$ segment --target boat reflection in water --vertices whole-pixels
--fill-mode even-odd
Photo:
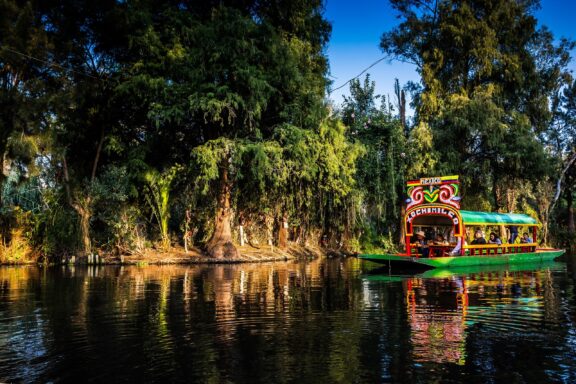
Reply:
[[[452,382],[576,382],[575,282],[570,264],[543,264],[530,269],[477,270],[453,272],[438,269],[412,276],[365,275],[366,261],[351,259],[319,259],[312,262],[200,266],[96,267],[0,267],[0,382],[210,382],[259,383],[284,382],[320,383],[381,382],[407,383]]]
[[[407,309],[411,330],[411,339],[415,361],[442,363],[451,362],[463,365],[465,361],[465,323],[468,304],[468,297],[465,279],[455,278],[453,283],[458,285],[457,289],[455,307],[448,309],[445,303],[439,303],[429,300],[428,291],[431,287],[426,284],[422,279],[412,278],[406,281],[406,295]]]
[[[462,366],[466,364],[467,338],[467,331],[474,327],[480,327],[493,333],[536,332],[540,329],[547,313],[544,307],[553,304],[555,297],[543,297],[547,293],[553,292],[551,271],[565,269],[565,264],[554,262],[543,263],[494,267],[477,267],[473,269],[432,270],[412,276],[368,275],[367,280],[395,281],[402,280],[410,329],[413,360],[423,363],[452,363]],[[542,289],[546,286],[550,289]]]

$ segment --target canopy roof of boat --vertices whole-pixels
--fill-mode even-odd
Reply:
[[[499,213],[483,212],[460,210],[462,220],[465,225],[505,225],[528,226],[536,226],[540,225],[537,220],[525,214],[507,213]]]

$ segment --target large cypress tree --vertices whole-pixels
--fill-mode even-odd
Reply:
[[[168,3],[145,10],[141,28],[136,25],[130,47],[129,81],[121,85],[132,105],[143,105],[150,122],[145,129],[146,140],[150,145],[147,163],[160,168],[175,162],[192,165],[190,176],[203,192],[209,192],[216,200],[213,235],[205,247],[214,257],[233,257],[237,255],[231,236],[231,220],[234,207],[250,210],[271,209],[277,220],[282,221],[279,232],[282,239],[286,238],[286,221],[291,213],[298,212],[303,218],[322,204],[322,209],[348,191],[353,180],[350,175],[357,150],[349,150],[341,125],[326,121],[327,111],[323,101],[326,84],[327,61],[323,51],[331,28],[323,18],[321,0],[308,1],[242,2]],[[313,206],[310,202],[314,187],[322,197]]]
[[[213,209],[213,235],[206,249],[217,258],[237,255],[231,240],[230,222],[235,210],[256,214],[264,212],[282,224],[278,229],[281,245],[286,245],[288,218],[295,216],[301,228],[321,227],[325,231],[338,227],[337,210],[352,187],[355,161],[361,150],[345,139],[345,126],[329,118],[324,100],[327,64],[324,51],[331,27],[323,17],[321,0],[283,1],[159,1],[47,1],[39,2],[2,2],[10,12],[2,13],[0,27],[9,32],[19,23],[33,32],[17,34],[23,41],[9,42],[3,33],[2,47],[21,45],[20,51],[27,53],[25,44],[46,49],[45,57],[40,50],[16,67],[31,79],[11,90],[11,65],[2,66],[2,105],[18,104],[19,110],[2,109],[2,134],[16,130],[16,113],[32,110],[21,98],[35,95],[26,85],[41,84],[47,103],[37,110],[47,117],[44,126],[51,134],[50,170],[54,175],[56,195],[77,214],[84,254],[92,251],[92,229],[102,201],[117,204],[128,176],[134,183],[131,196],[144,207],[142,192],[146,195],[165,247],[169,246],[170,214],[174,192],[192,189],[204,211]],[[0,59],[9,64],[18,58],[0,46]],[[22,126],[30,127],[31,117],[22,115]],[[6,139],[3,135],[0,148],[4,153]],[[47,43],[39,44],[39,37],[45,38]]]

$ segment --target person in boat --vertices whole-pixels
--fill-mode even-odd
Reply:
[[[493,232],[491,232],[489,238],[488,243],[491,244],[496,244],[501,245],[502,243],[501,239]]]
[[[516,239],[518,238],[518,227],[516,226],[511,226],[509,227],[510,233],[509,243],[512,244],[516,243]]]
[[[475,233],[474,237],[475,237],[473,241],[470,243],[473,245],[486,244],[486,240],[483,235],[482,231],[478,229]]]
[[[441,233],[437,233],[433,241],[430,241],[427,243],[431,246],[440,246],[429,251],[429,255],[433,256],[431,257],[445,255],[443,254],[447,251],[444,247],[449,245],[449,244],[444,237],[445,236]]]
[[[433,243],[435,245],[448,245],[448,243],[445,239],[443,235],[440,233],[438,234],[437,234],[436,238]]]
[[[521,243],[532,243],[533,241],[531,237],[525,232],[522,237],[521,239]]]
[[[422,256],[423,257],[428,257],[429,255],[429,248],[427,243],[425,239],[425,234],[423,231],[419,231],[415,233],[416,237],[416,244],[418,251]]]
[[[450,251],[450,255],[452,256],[459,255],[462,248],[462,243],[463,243],[465,247],[467,244],[466,240],[463,238],[459,238],[455,247]]]

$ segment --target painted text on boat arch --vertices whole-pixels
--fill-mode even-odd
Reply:
[[[418,209],[413,210],[408,216],[407,214],[406,221],[410,224],[416,217],[424,215],[441,215],[446,216],[450,218],[454,225],[458,225],[460,222],[458,217],[453,211],[445,209],[446,208],[437,207],[428,208],[424,208]]]

